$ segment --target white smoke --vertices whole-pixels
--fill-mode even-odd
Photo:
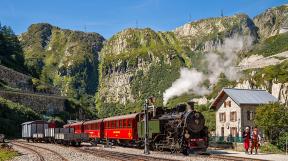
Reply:
[[[206,63],[207,61],[207,67],[208,73],[207,75],[193,68],[192,69],[182,68],[180,70],[180,78],[173,82],[171,87],[166,90],[163,94],[163,104],[166,105],[169,99],[187,93],[194,93],[198,95],[203,95],[207,94],[212,91],[206,87],[202,85],[205,80],[209,80],[210,84],[216,84],[221,73],[224,73],[226,77],[230,80],[236,80],[240,78],[241,74],[235,67],[238,54],[241,50],[245,49],[251,46],[253,39],[249,36],[237,36],[237,35],[230,38],[224,39],[223,43],[216,46],[215,50],[210,52],[206,53],[205,58]]]

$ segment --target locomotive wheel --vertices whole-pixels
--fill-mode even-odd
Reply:
[[[186,156],[190,155],[189,154],[187,149],[185,148],[186,149],[182,149],[181,153]]]
[[[71,144],[72,146],[76,146],[76,142],[72,141]]]
[[[177,153],[177,151],[176,147],[171,147],[170,150],[171,154],[176,153]]]

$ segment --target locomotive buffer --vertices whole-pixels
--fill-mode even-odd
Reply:
[[[152,96],[145,100],[144,107],[144,132],[145,136],[144,145],[145,146],[144,149],[144,154],[150,154],[149,148],[148,133],[149,135],[148,120],[148,112],[149,108],[152,108],[153,110],[153,117],[155,114],[155,109],[154,105],[155,101],[155,97]]]

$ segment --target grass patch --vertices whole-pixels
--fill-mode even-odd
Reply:
[[[18,153],[17,152],[13,150],[9,150],[4,148],[0,148],[0,161],[10,160],[11,159],[18,155]]]

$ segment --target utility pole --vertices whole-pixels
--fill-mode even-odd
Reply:
[[[138,28],[138,20],[136,20],[136,28]]]
[[[149,131],[148,116],[148,112],[149,108],[153,108],[153,118],[156,114],[156,110],[154,106],[154,104],[156,101],[154,96],[153,96],[149,97],[149,98],[145,100],[144,107],[144,134],[145,138],[144,143],[145,147],[144,148],[144,154],[150,154],[149,147],[149,141],[148,139],[149,135]]]
[[[223,10],[222,8],[221,11],[221,17],[224,17]]]
[[[146,99],[144,105],[144,127],[145,135],[144,146],[145,146],[144,150],[144,154],[150,154],[148,144],[149,144],[148,141],[148,136],[149,132],[148,125],[148,99]]]

